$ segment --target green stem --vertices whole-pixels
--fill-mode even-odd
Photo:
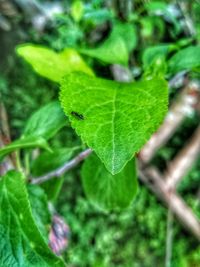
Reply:
[[[20,150],[16,150],[15,155],[16,153],[16,168],[18,171],[22,171],[22,168],[20,160]]]
[[[27,177],[28,177],[30,173],[30,169],[29,158],[30,154],[29,151],[26,151],[25,154],[24,162],[25,166],[25,173]]]

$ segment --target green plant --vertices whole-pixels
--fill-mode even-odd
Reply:
[[[18,266],[64,266],[63,261],[51,253],[46,244],[49,228],[49,217],[47,200],[57,204],[59,193],[66,189],[64,181],[64,171],[59,170],[63,165],[66,170],[71,170],[71,166],[74,156],[78,163],[84,159],[81,170],[76,170],[69,180],[69,185],[73,185],[76,178],[81,176],[84,192],[93,206],[89,205],[82,197],[82,188],[74,185],[73,198],[75,195],[77,212],[82,219],[92,212],[97,214],[100,210],[105,217],[97,219],[97,223],[91,222],[85,227],[86,237],[80,237],[79,246],[73,244],[70,250],[74,253],[64,256],[68,263],[80,266],[124,266],[124,260],[127,256],[126,266],[131,266],[133,255],[131,251],[138,251],[138,258],[133,266],[140,266],[140,260],[144,262],[144,266],[159,265],[163,259],[164,249],[157,252],[156,257],[152,257],[151,263],[144,259],[146,254],[151,259],[151,253],[145,243],[141,241],[139,249],[136,244],[125,243],[123,234],[130,235],[128,226],[138,228],[142,232],[144,227],[148,228],[150,241],[150,250],[157,249],[164,244],[165,223],[161,223],[159,239],[152,238],[156,233],[156,219],[160,219],[164,213],[163,209],[157,211],[155,199],[151,199],[153,207],[153,216],[150,211],[143,215],[138,215],[138,222],[140,227],[132,223],[133,215],[146,212],[140,207],[147,202],[146,197],[147,192],[143,189],[137,194],[138,189],[136,161],[136,154],[159,126],[167,112],[168,98],[167,80],[178,72],[184,70],[191,73],[199,71],[200,62],[196,56],[199,52],[199,45],[190,45],[190,38],[183,43],[175,42],[159,44],[155,47],[142,47],[138,54],[137,42],[139,38],[136,25],[139,21],[143,30],[141,34],[148,44],[153,45],[153,41],[150,37],[155,29],[159,29],[158,39],[162,39],[165,26],[160,18],[148,16],[142,19],[139,10],[137,16],[130,15],[128,22],[119,21],[113,14],[107,14],[106,19],[110,20],[111,29],[107,37],[97,47],[93,44],[78,43],[79,39],[75,38],[73,42],[56,46],[55,42],[50,45],[64,51],[55,51],[42,45],[24,44],[17,47],[17,54],[25,59],[39,75],[49,79],[55,91],[60,86],[59,96],[54,92],[55,101],[49,101],[33,114],[25,124],[19,138],[0,150],[0,161],[13,152],[16,159],[16,171],[9,172],[1,178],[2,212],[0,219],[2,228],[1,235],[5,237],[2,248],[9,244],[9,250],[6,251],[5,258],[0,259],[5,266],[12,264]],[[128,83],[112,81],[109,75],[98,75],[102,66],[108,70],[107,66],[119,64],[126,69],[130,64],[131,55],[135,51],[141,62],[140,77]],[[80,20],[84,22],[83,32],[97,25],[99,22],[92,19],[85,19],[84,7],[80,1],[75,1],[72,10],[71,16],[80,31]],[[72,226],[74,232],[81,232],[81,224],[72,214],[69,205],[61,205],[63,216],[69,212],[69,217],[65,216]],[[157,4],[145,6],[146,12],[152,13],[160,9],[165,16],[170,14],[166,11],[167,5]],[[102,225],[106,229],[106,221],[111,225],[116,222],[124,230],[111,229],[102,237],[97,228]],[[109,246],[116,231],[115,241],[120,243],[126,247],[119,253],[115,245]],[[9,220],[16,226],[17,236],[12,231],[10,237],[6,231]],[[101,240],[97,244],[98,250],[93,250],[89,247],[98,232]],[[183,249],[180,241],[181,250],[177,247],[178,263],[184,265],[187,259],[181,259],[182,252],[188,248]],[[172,17],[173,32],[171,36],[181,31],[178,21]],[[79,260],[83,257],[83,249],[87,245],[87,256],[83,263]],[[47,214],[40,214],[36,208],[45,210]],[[35,194],[39,202],[34,201],[34,191],[31,195],[31,191],[36,190]],[[191,256],[191,262],[199,256],[197,251],[195,257]],[[39,186],[33,185],[30,188],[29,182],[36,184],[43,183]],[[129,213],[118,213],[124,209],[128,209]],[[28,225],[34,233],[34,237],[29,233]],[[136,195],[139,201],[132,205]],[[108,254],[104,258],[104,250],[109,250]],[[23,248],[28,256],[22,256]],[[112,211],[111,218],[106,215]],[[5,209],[10,215],[5,216]],[[140,235],[136,237],[139,244]],[[72,127],[79,137],[75,136]],[[20,204],[16,199],[22,199]],[[48,86],[44,96],[48,93]],[[40,148],[40,154],[36,153]]]

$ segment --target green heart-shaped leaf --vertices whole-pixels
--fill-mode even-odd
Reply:
[[[106,169],[104,165],[94,153],[84,162],[81,173],[82,175],[82,180],[85,193],[89,200],[96,205],[104,209],[112,210],[113,209],[123,209],[128,207],[131,203],[136,195],[138,186],[137,181],[136,173],[135,160],[130,161],[121,172],[115,175],[110,174]]]
[[[168,96],[167,83],[160,77],[128,84],[91,77],[87,75],[79,73],[75,73],[68,76],[63,79],[62,83],[60,96],[61,104],[66,114],[68,115],[72,125],[85,143],[95,151],[98,156],[104,163],[109,172],[115,174],[121,171],[126,164],[148,139],[157,128],[162,121],[167,110]]]

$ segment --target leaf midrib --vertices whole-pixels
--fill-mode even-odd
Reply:
[[[114,173],[115,159],[115,124],[116,108],[116,104],[117,90],[113,90],[115,91],[113,99],[113,104],[112,109],[113,107],[112,123],[112,173]]]

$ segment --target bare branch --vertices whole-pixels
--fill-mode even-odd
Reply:
[[[188,15],[186,3],[183,1],[177,1],[177,5],[178,4],[183,15],[185,20],[184,20],[186,28],[185,26],[184,28],[186,35],[192,36],[192,37],[196,35],[196,31],[193,21],[189,15]]]
[[[157,169],[153,167],[149,167],[144,170],[142,166],[141,162],[139,162],[140,167],[139,168],[139,176],[140,180],[146,184],[149,189],[155,193],[159,198],[165,202],[165,203],[171,210],[175,215],[182,225],[184,225],[186,229],[188,229],[199,241],[200,239],[200,222],[194,214],[193,212],[179,195],[172,190],[169,190],[169,188],[166,184],[163,176],[159,173]]]
[[[148,163],[152,158],[157,150],[162,146],[168,141],[187,115],[191,113],[196,106],[198,102],[199,98],[199,85],[196,83],[192,82],[184,89],[180,95],[178,100],[175,100],[174,105],[173,103],[163,123],[160,127],[157,132],[153,134],[149,141],[146,143],[142,149],[139,154],[140,159],[145,163]]]
[[[62,175],[76,166],[83,160],[89,156],[92,152],[92,150],[91,149],[87,149],[79,154],[73,159],[66,163],[62,166],[55,170],[48,173],[44,175],[39,177],[35,177],[30,180],[30,183],[33,184],[40,184],[50,180],[55,177],[60,178]]]
[[[6,16],[6,17],[10,17],[17,16],[18,14],[18,12],[13,2],[14,1],[2,0],[0,2],[0,13]]]
[[[2,134],[4,138],[3,141],[4,145],[6,145],[11,142],[10,133],[8,121],[8,118],[6,110],[3,102],[1,98],[1,94],[0,96],[0,129]]]
[[[124,82],[130,82],[132,80],[132,76],[130,71],[129,69],[117,64],[113,64],[115,65],[111,65],[111,71],[113,75],[114,79],[114,80]]]
[[[11,139],[10,138],[10,131],[8,121],[7,113],[3,102],[0,94],[0,148],[1,148],[10,143]],[[7,156],[0,164],[0,175],[2,175],[8,171],[8,170],[13,169],[14,165],[14,157],[10,156],[11,157]]]
[[[191,138],[187,144],[178,154],[175,158],[175,159],[170,162],[166,171],[165,176],[166,183],[169,188],[175,188],[175,187],[187,173],[190,168],[200,154],[200,125],[196,130]]]

